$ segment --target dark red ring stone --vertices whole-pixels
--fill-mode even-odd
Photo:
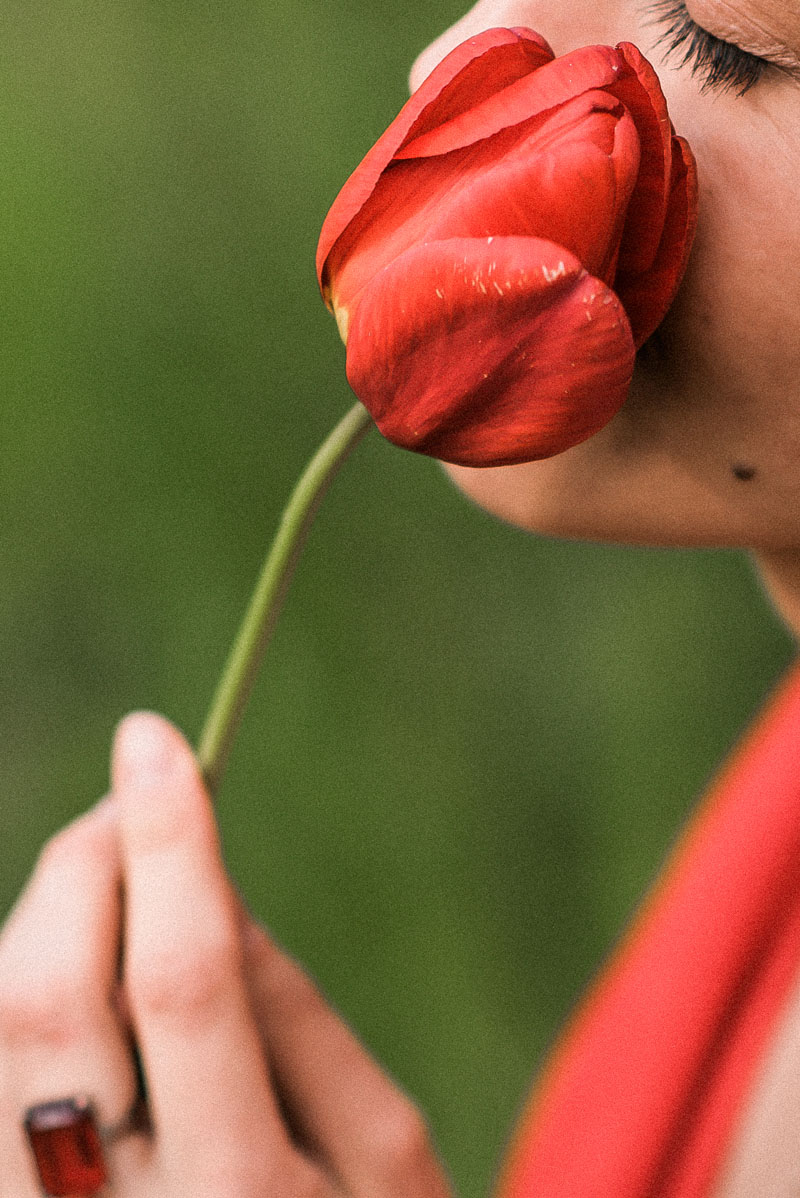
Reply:
[[[81,1198],[95,1195],[102,1189],[108,1178],[101,1139],[92,1104],[86,1099],[70,1098],[32,1106],[26,1113],[24,1125],[37,1167],[44,1192],[53,1198]]]

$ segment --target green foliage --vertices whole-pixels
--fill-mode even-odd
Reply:
[[[413,55],[461,9],[417,0],[387,11],[364,0],[203,3],[40,4],[10,0],[0,21],[5,60],[0,82],[3,437],[0,449],[0,739],[3,749],[1,905],[8,908],[45,836],[104,791],[108,741],[116,719],[133,706],[160,708],[195,736],[282,502],[302,464],[350,402],[336,330],[317,296],[312,264],[318,229],[338,186],[401,104]],[[762,603],[746,562],[736,555],[652,552],[540,543],[494,522],[463,502],[433,463],[397,452],[371,434],[334,486],[311,539],[220,797],[220,814],[232,869],[256,910],[309,966],[375,1052],[423,1103],[464,1198],[482,1196],[532,1069],[653,874],[697,793],[789,657],[788,641]]]

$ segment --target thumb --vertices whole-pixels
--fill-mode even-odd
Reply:
[[[171,722],[158,714],[146,711],[138,711],[128,715],[118,725],[114,738],[111,762],[111,779],[114,792],[157,788],[183,780],[199,773],[192,750],[185,738]]]

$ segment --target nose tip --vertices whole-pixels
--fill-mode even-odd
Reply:
[[[469,38],[493,27],[532,26],[531,9],[537,7],[529,0],[478,0],[461,18],[421,52],[411,68],[409,82],[411,91],[415,91],[439,62],[455,47]]]
[[[431,72],[450,52],[467,39],[493,27],[525,25],[527,21],[510,19],[515,15],[520,15],[523,0],[479,0],[466,13],[420,53],[410,70],[409,81],[411,92],[415,91]]]
[[[426,48],[415,60],[412,65],[409,74],[408,80],[410,92],[413,94],[431,71],[425,65],[429,48]]]
[[[409,88],[412,93],[416,90],[443,58],[462,41],[469,35],[462,33],[462,22],[459,22],[430,44],[418,55],[411,68],[409,75]]]

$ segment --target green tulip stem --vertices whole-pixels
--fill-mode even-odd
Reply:
[[[210,794],[217,794],[235,736],[278,617],[281,606],[316,512],[330,484],[341,466],[371,425],[371,416],[358,402],[334,428],[305,468],[290,497],[223,671],[198,743],[197,757]]]

